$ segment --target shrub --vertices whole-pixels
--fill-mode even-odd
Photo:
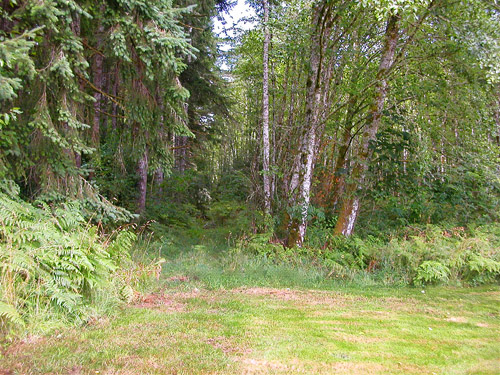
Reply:
[[[425,261],[418,267],[416,272],[415,283],[418,285],[440,283],[438,282],[446,283],[449,279],[450,269],[446,266],[439,262],[435,261]]]
[[[413,284],[417,285],[439,283],[459,283],[463,282],[475,285],[494,282],[500,278],[500,225],[494,224],[469,230],[463,227],[443,227],[432,225],[421,227],[407,227],[400,236],[384,241],[378,238],[367,236],[363,239],[355,236],[349,238],[341,237],[332,237],[324,227],[316,224],[313,241],[308,240],[302,248],[288,249],[273,243],[271,234],[267,233],[250,236],[240,243],[241,248],[275,261],[285,261],[290,264],[310,264],[322,271],[325,278],[358,279],[368,280],[379,283],[405,285]]]
[[[84,319],[94,292],[106,287],[112,283],[112,275],[117,269],[121,261],[128,258],[128,251],[136,236],[129,232],[114,232],[112,236],[103,236],[97,227],[86,224],[77,206],[69,204],[52,211],[46,203],[38,202],[38,207],[20,200],[15,189],[8,194],[4,188],[0,194],[0,324],[3,329],[18,325],[25,319],[28,311],[36,311],[44,309],[63,314],[78,322]]]
[[[138,215],[134,214],[127,210],[114,204],[101,195],[97,186],[93,183],[91,183],[80,177],[73,178],[75,186],[74,191],[59,191],[55,190],[41,194],[37,199],[35,206],[46,203],[57,211],[56,216],[64,215],[64,211],[68,209],[67,205],[71,206],[69,211],[74,212],[78,212],[86,222],[91,222],[95,224],[102,224],[108,227],[121,225],[138,218]]]
[[[500,276],[500,262],[494,260],[483,256],[479,254],[472,253],[468,258],[465,271],[464,278],[474,284],[482,284],[492,282]]]

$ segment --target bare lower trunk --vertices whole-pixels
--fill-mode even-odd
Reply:
[[[188,143],[189,139],[187,136],[174,136],[175,139],[174,144],[175,166],[177,170],[182,173],[186,171],[188,164],[189,155],[188,151],[189,145]]]
[[[113,91],[112,91],[114,96],[117,97],[119,92],[120,82],[120,66],[118,62],[114,68],[114,74]],[[112,104],[112,115],[113,113],[112,122],[112,130],[116,130],[117,126],[118,110],[118,106],[114,101]]]
[[[298,228],[299,232],[300,240],[301,245],[305,237],[307,225],[308,214],[310,202],[311,188],[311,183],[313,172],[315,158],[316,140],[316,129],[312,129],[312,130],[308,138],[306,158],[305,167],[305,171],[301,188],[301,221]]]
[[[339,235],[350,236],[353,232],[360,207],[360,203],[359,199],[356,195],[358,188],[363,185],[368,167],[368,163],[372,155],[370,144],[375,138],[381,122],[382,114],[387,94],[387,76],[393,64],[396,47],[399,36],[399,16],[390,16],[386,27],[384,46],[376,79],[375,96],[357,154],[356,162],[353,168],[351,178],[352,182],[346,185],[345,194],[337,224],[334,231],[335,235]]]
[[[155,178],[154,180],[157,187],[158,194],[161,195],[163,192],[163,187],[162,187],[164,180],[164,173],[162,168],[160,167],[158,167],[156,171],[154,176]]]
[[[343,194],[345,187],[345,177],[347,172],[348,164],[348,154],[350,145],[351,137],[351,127],[347,126],[344,130],[342,140],[342,144],[340,145],[334,168],[334,172],[335,184],[332,196],[332,201],[331,206],[333,211],[335,211],[339,202],[340,198]]]
[[[137,213],[142,214],[144,213],[146,206],[147,187],[148,167],[148,150],[147,146],[146,146],[141,157],[138,162],[137,166],[138,184]]]
[[[350,236],[353,232],[355,223],[359,212],[359,197],[354,197],[345,202],[344,200],[338,220],[344,225],[340,226],[338,224],[335,230],[335,234],[338,235]]]
[[[75,152],[75,164],[77,168],[81,168],[82,162],[82,158],[80,153]]]

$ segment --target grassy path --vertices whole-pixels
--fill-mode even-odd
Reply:
[[[427,289],[425,294],[418,289],[344,289],[340,291],[314,291],[262,288],[245,288],[213,291],[192,289],[188,286],[177,285],[167,289],[162,293],[149,296],[138,304],[124,308],[111,321],[95,321],[84,329],[65,331],[51,337],[31,338],[9,348],[0,359],[0,374],[294,374],[500,374],[500,288],[460,289],[438,288]]]

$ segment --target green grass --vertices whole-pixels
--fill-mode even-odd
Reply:
[[[209,290],[192,289],[188,284],[167,288],[152,301],[122,308],[114,320],[95,321],[84,329],[65,330],[47,337],[31,337],[8,348],[0,360],[0,369],[9,374],[244,374],[252,373],[273,374],[307,373],[314,374],[346,373],[405,374],[498,374],[500,367],[500,317],[499,313],[500,287],[488,287],[467,289],[429,288],[424,295],[420,289],[348,288],[327,291],[265,288],[249,288]]]
[[[461,288],[439,287],[417,288],[374,285],[370,279],[342,280],[327,279],[322,272],[312,265],[279,263],[231,251],[231,244],[224,240],[229,234],[218,230],[194,230],[179,235],[165,236],[163,244],[153,243],[148,244],[150,253],[166,257],[162,280],[155,288],[144,289],[144,298],[117,310],[113,318],[96,319],[83,328],[54,330],[50,335],[30,336],[7,347],[0,357],[0,375],[27,374],[323,374],[500,374],[500,287]]]

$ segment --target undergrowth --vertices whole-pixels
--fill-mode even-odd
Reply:
[[[100,314],[110,313],[123,301],[130,301],[141,287],[141,282],[158,274],[157,268],[161,263],[136,263],[131,258],[129,252],[136,240],[136,234],[127,227],[105,233],[102,227],[90,224],[83,217],[78,203],[69,201],[58,206],[49,206],[45,201],[25,202],[18,197],[19,191],[15,184],[3,183],[0,193],[0,334],[28,331],[45,331],[57,326],[84,323]]]
[[[386,240],[370,236],[363,239],[355,236],[350,238],[340,237],[328,237],[320,242],[322,246],[310,246],[315,243],[310,241],[301,248],[287,249],[278,244],[273,244],[271,234],[252,235],[237,244],[241,251],[245,251],[280,262],[285,262],[292,265],[308,263],[315,265],[328,277],[350,280],[370,279],[383,284],[420,285],[441,283],[459,285],[463,284],[476,285],[498,281],[500,277],[500,227],[497,223],[468,229],[461,227],[449,230],[433,225],[417,228],[408,228],[403,235]]]
[[[156,233],[161,233],[161,239],[148,245],[152,252],[159,251],[167,261],[164,267],[167,277],[186,276],[197,286],[212,288],[228,288],[244,286],[299,287],[310,288],[334,288],[339,285],[422,286],[433,284],[464,286],[498,282],[500,278],[500,226],[496,224],[472,228],[458,228],[444,229],[438,226],[409,227],[397,237],[379,238],[369,236],[365,238],[353,237],[349,238],[328,236],[315,243],[310,239],[303,247],[285,248],[269,233],[253,233],[248,231],[244,234],[234,235],[239,230],[230,225],[203,229],[201,221],[196,227],[171,229],[159,226]]]

